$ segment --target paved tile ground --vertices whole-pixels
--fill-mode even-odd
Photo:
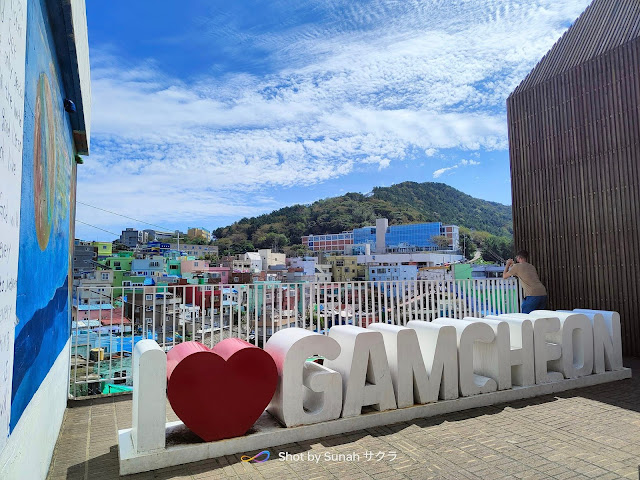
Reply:
[[[476,409],[273,448],[270,461],[259,464],[241,463],[241,454],[124,477],[128,479],[218,479],[222,478],[269,479],[386,479],[490,479],[513,478],[521,479],[626,478],[638,479],[640,459],[640,359],[627,359],[624,364],[634,369],[632,379],[495,406]],[[131,427],[131,398],[118,397],[84,402],[67,409],[50,468],[48,479],[119,479],[116,430]],[[302,455],[302,460],[279,460],[285,453]],[[386,454],[379,462],[375,456],[367,461],[366,451]],[[359,460],[341,461],[349,454],[359,454]],[[167,421],[177,419],[168,406]],[[318,463],[307,460],[310,455],[321,456]],[[392,461],[390,452],[398,456]]]

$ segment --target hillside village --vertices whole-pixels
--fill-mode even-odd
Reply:
[[[73,276],[77,305],[99,303],[100,295],[84,293],[87,288],[100,292],[111,287],[116,298],[122,294],[122,289],[128,287],[217,284],[248,284],[260,282],[279,282],[283,283],[310,282],[324,283],[333,282],[419,280],[452,275],[456,265],[465,262],[458,226],[441,224],[437,222],[390,226],[387,219],[378,219],[376,225],[333,234],[304,236],[302,240],[307,256],[290,256],[268,248],[234,255],[219,255],[219,247],[212,244],[210,232],[203,228],[191,228],[186,234],[127,228],[116,242],[88,242],[76,239],[74,250]],[[486,277],[489,270],[486,265],[467,269],[470,278]],[[193,240],[204,240],[200,244]]]
[[[87,241],[76,239],[73,252],[72,337],[74,341],[70,387],[74,397],[129,390],[132,346],[142,338],[153,338],[167,349],[181,341],[196,339],[210,345],[228,337],[240,337],[262,346],[278,329],[297,326],[324,333],[335,323],[365,325],[401,313],[409,319],[422,315],[434,315],[463,308],[470,312],[503,312],[518,300],[514,282],[489,285],[501,278],[504,260],[512,255],[510,207],[474,198],[443,184],[406,182],[389,187],[377,188],[369,195],[350,193],[304,205],[294,205],[210,231],[201,227],[188,228],[186,232],[126,227],[114,241]]]

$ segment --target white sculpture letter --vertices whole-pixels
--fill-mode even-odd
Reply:
[[[456,329],[452,326],[435,324],[423,321],[408,321],[407,326],[416,332],[429,380],[429,387],[428,402],[435,402],[439,398],[447,400],[459,398],[457,343]]]
[[[350,325],[332,326],[329,332],[329,336],[337,341],[341,349],[341,353],[336,359],[325,362],[325,366],[342,374],[343,396],[342,418],[360,415],[363,406],[372,406],[376,409],[382,411],[396,408],[395,395],[383,340],[382,333]]]
[[[277,332],[266,342],[265,351],[271,355],[277,366],[279,378],[275,394],[267,409],[273,415],[283,424],[288,427],[317,423],[339,418],[342,407],[342,381],[340,374],[316,363],[305,361],[313,355],[319,355],[329,359],[335,359],[340,354],[340,346],[333,338],[300,328],[287,328]]]
[[[623,369],[620,315],[616,312],[599,310],[575,309],[574,312],[585,314],[591,321],[593,325],[594,349],[594,373],[601,373],[605,371],[614,371]]]
[[[547,336],[560,331],[560,321],[556,316],[548,317],[538,317],[530,315],[532,319],[534,328],[534,351],[536,384],[554,382],[563,380],[563,376],[561,372],[547,370],[550,362],[560,359],[562,354],[562,348],[560,344],[547,342]]]
[[[383,338],[392,380],[396,395],[397,407],[402,408],[418,404],[424,404],[434,400],[430,400],[429,389],[429,381],[423,357],[415,330],[408,328],[394,325],[379,323],[372,323],[367,328],[381,333]]]
[[[535,385],[534,342],[534,334],[532,321],[527,314],[514,313],[512,314],[502,314],[498,316],[488,316],[485,318],[501,320],[505,322],[509,325],[510,347],[510,357],[512,385],[523,386]]]
[[[166,375],[167,365],[166,354],[154,340],[141,340],[135,344],[133,355],[133,388],[132,427],[131,434],[134,447],[137,453],[148,452],[165,448],[166,394]]]
[[[491,392],[497,390],[497,382],[493,379],[481,374],[474,373],[474,367],[479,364],[478,360],[481,355],[481,350],[476,346],[476,342],[489,343],[495,342],[495,335],[493,329],[485,323],[479,322],[469,322],[457,319],[441,318],[437,318],[433,323],[453,326],[456,330],[458,348],[459,370],[459,387],[461,396],[468,396]]]
[[[497,383],[497,387],[498,391],[512,388],[511,373],[510,334],[509,325],[504,320],[500,319],[465,317],[463,321],[485,323],[491,327],[495,335],[495,341],[488,343],[479,342],[474,344],[474,369],[480,374],[495,379]]]
[[[559,319],[561,326],[560,331],[547,334],[547,338],[553,342],[562,345],[562,353],[560,358],[551,362],[550,367],[561,372],[565,378],[576,378],[592,374],[593,367],[593,330],[590,320],[583,314],[575,312],[568,312],[539,310],[531,312],[531,316],[555,316]]]

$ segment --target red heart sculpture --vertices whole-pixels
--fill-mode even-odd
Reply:
[[[276,388],[278,379],[277,368],[271,356],[263,350],[243,340],[236,338],[230,338],[219,342],[212,350],[197,342],[186,342],[172,348],[167,355],[167,396],[175,413],[189,429],[206,442],[235,437],[244,435],[253,425],[263,412],[271,400]]]

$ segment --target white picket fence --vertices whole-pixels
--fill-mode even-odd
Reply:
[[[331,326],[349,324],[364,327],[375,321],[403,325],[412,320],[430,321],[440,316],[459,318],[518,312],[522,299],[522,293],[516,279],[476,279],[471,280],[429,280],[328,283],[286,283],[268,282],[251,284],[114,287],[77,287],[74,291],[72,314],[70,396],[76,398],[131,390],[132,383],[131,356],[135,343],[146,338],[154,339],[167,351],[177,344],[186,341],[197,341],[211,347],[224,338],[240,338],[262,347],[271,335],[282,328],[298,327],[325,334]]]

